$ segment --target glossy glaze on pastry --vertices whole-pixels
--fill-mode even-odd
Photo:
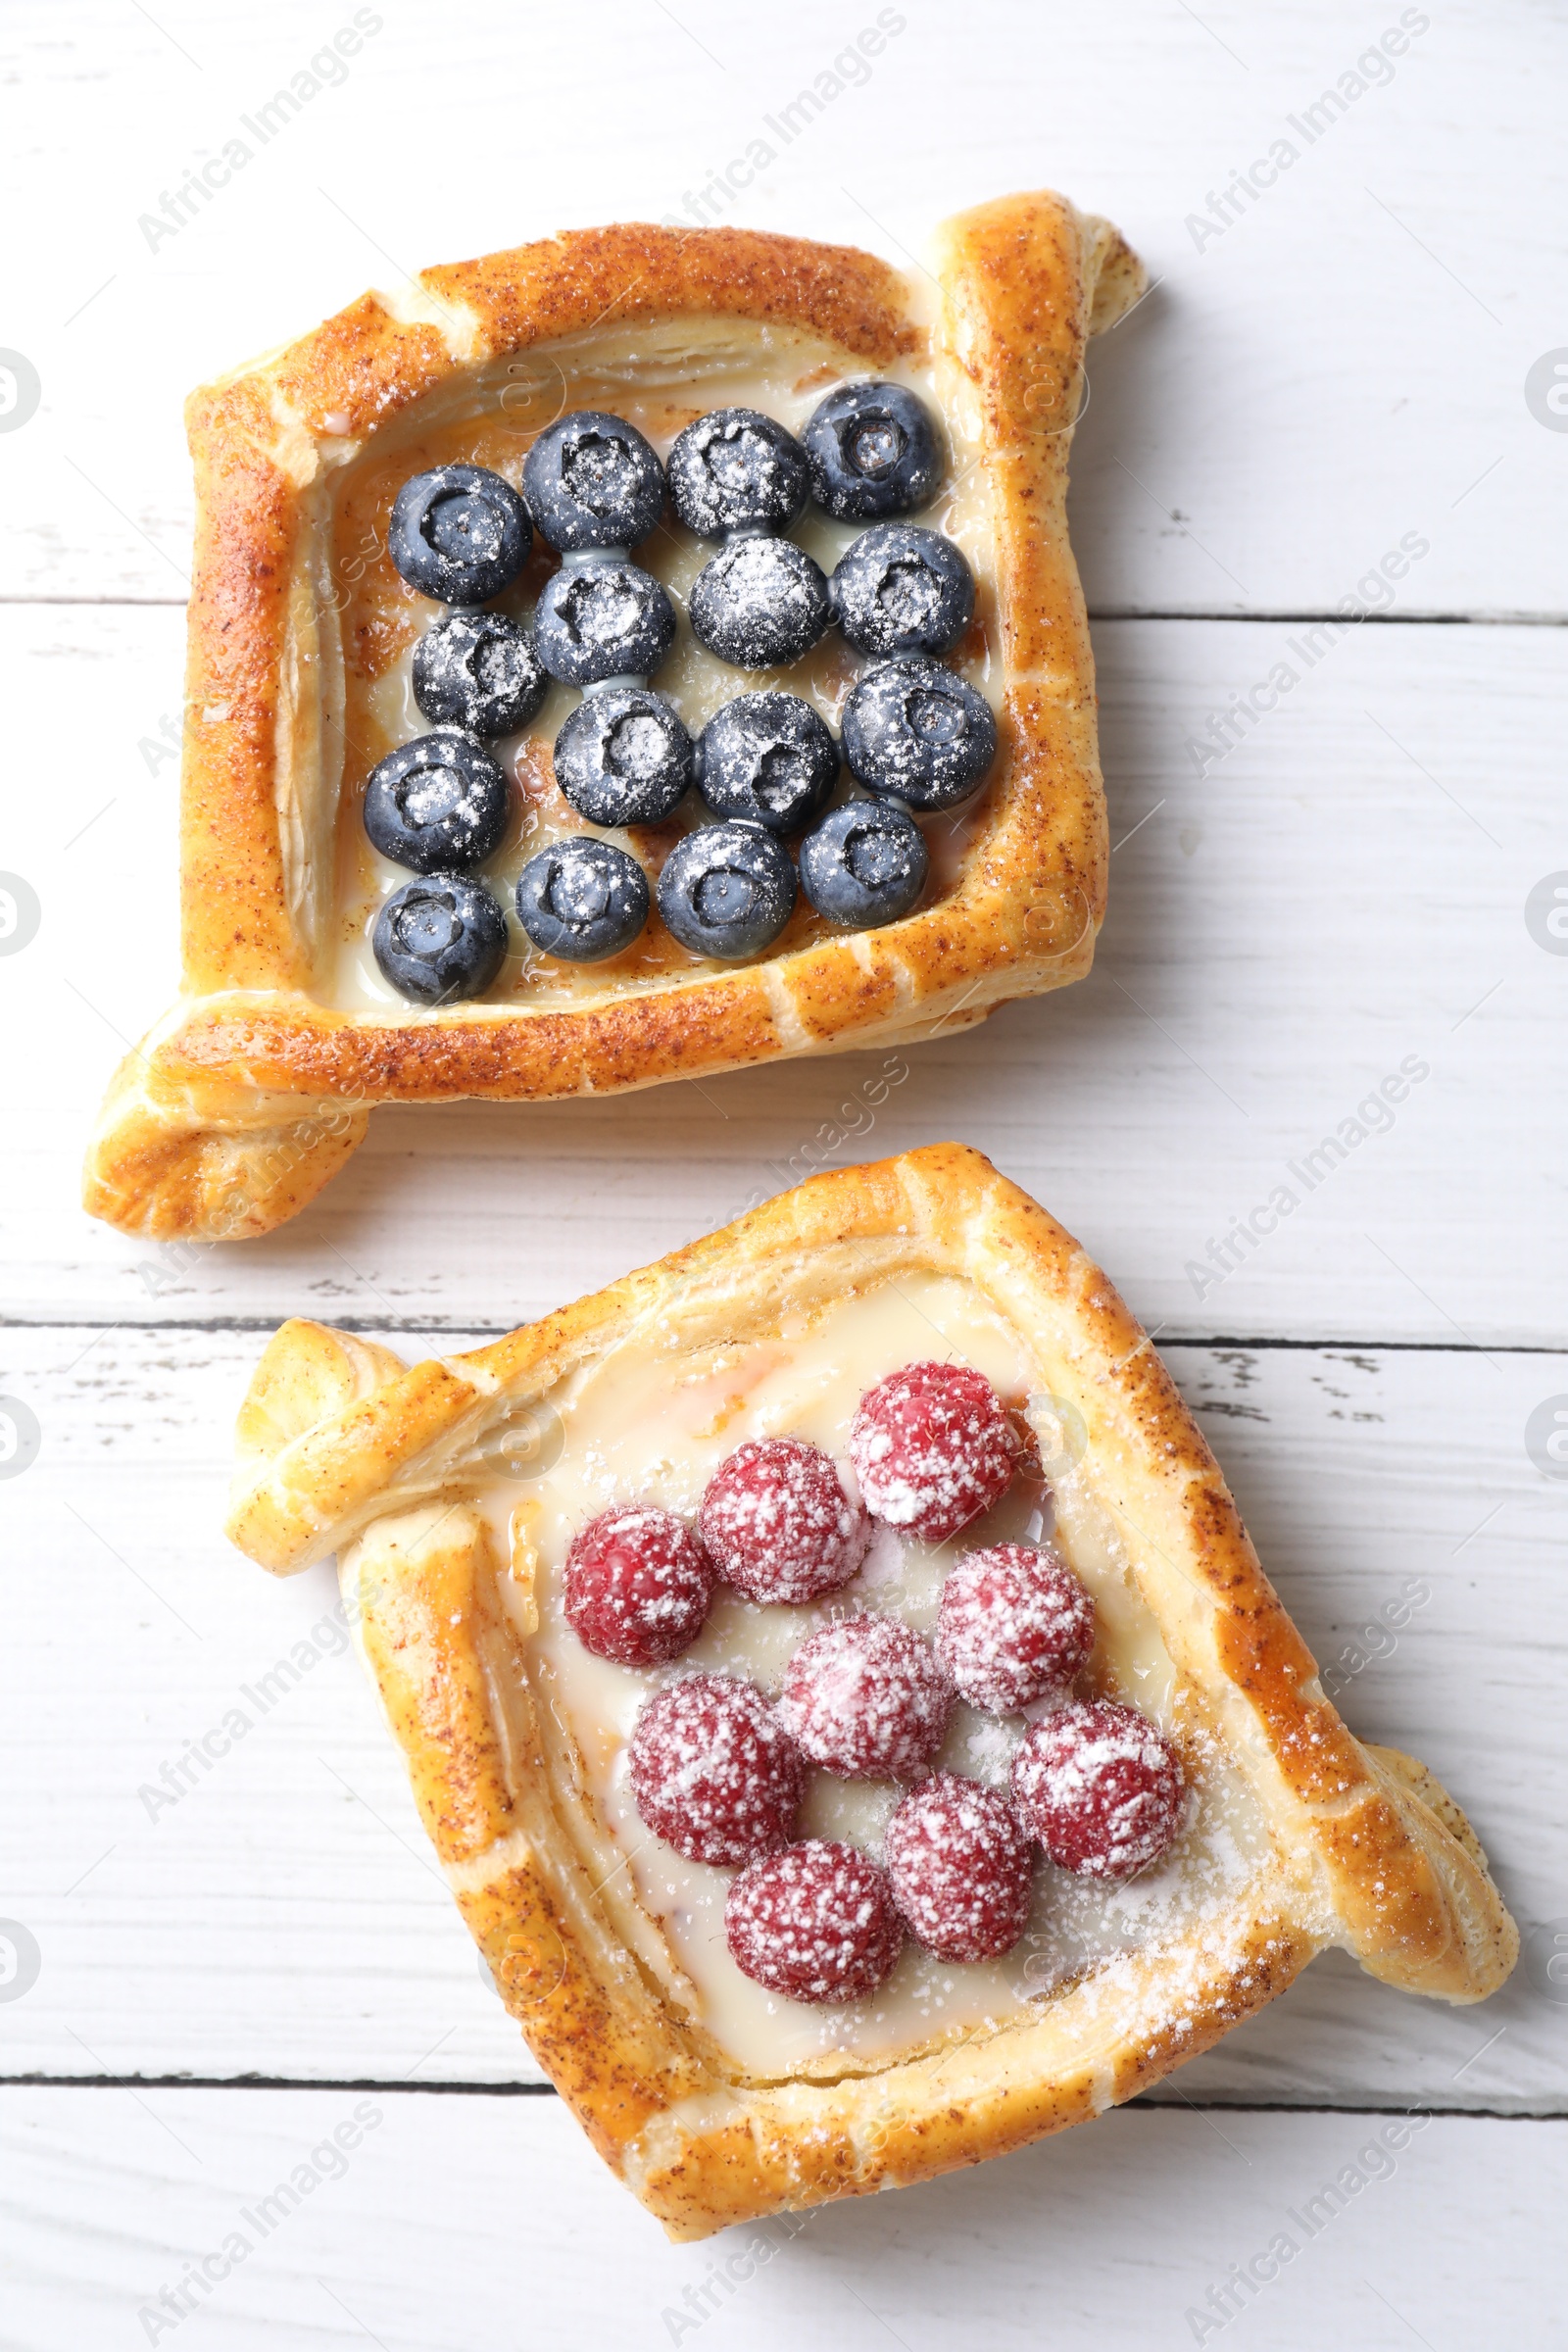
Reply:
[[[93,1213],[146,1235],[243,1239],[295,1214],[357,1148],[374,1102],[599,1093],[966,1026],[1010,998],[1068,983],[1088,969],[1103,909],[1107,854],[1090,642],[1065,525],[1067,460],[1088,339],[1137,300],[1143,273],[1114,230],[1047,193],[982,205],[940,232],[934,282],[848,249],[746,232],[627,226],[576,233],[422,275],[402,298],[368,297],[301,342],[196,394],[188,412],[199,492],[181,812],[183,997],[117,1075],[87,1158],[86,1200]],[[974,623],[950,659],[996,712],[1001,743],[983,795],[924,827],[931,865],[922,900],[897,920],[850,933],[802,903],[767,955],[734,968],[678,946],[654,922],[625,954],[584,968],[521,951],[478,1002],[412,1005],[394,999],[366,951],[367,922],[390,879],[352,812],[373,760],[424,724],[412,706],[412,645],[436,609],[397,578],[383,551],[394,496],[418,466],[459,457],[514,471],[551,419],[593,399],[644,421],[667,446],[685,419],[749,391],[797,422],[835,385],[868,376],[919,386],[943,421],[950,469],[930,514],[968,555],[981,590]],[[510,750],[517,830],[499,870],[565,823],[548,750],[571,697],[560,689]],[[661,679],[695,720],[720,696],[720,669],[683,625]],[[785,676],[835,715],[859,660],[834,631]],[[644,546],[680,594],[711,546],[678,529]],[[835,523],[813,509],[797,535],[828,555],[866,519]]]
[[[1420,1763],[1350,1736],[1253,1552],[1211,1453],[1157,1356],[1106,1278],[1060,1228],[974,1152],[947,1145],[811,1180],[705,1241],[474,1353],[404,1367],[379,1344],[292,1323],[270,1344],[241,1416],[231,1536],[279,1574],[337,1552],[365,1655],[454,1893],[532,2048],[606,2159],[674,2234],[926,2177],[1064,2128],[1145,2088],[1280,1992],[1318,1950],[1338,1944],[1390,1984],[1454,2001],[1481,1999],[1508,1975],[1518,1940],[1464,1816]],[[558,1581],[573,1534],[602,1508],[638,1499],[690,1523],[711,1472],[749,1432],[793,1433],[842,1456],[867,1378],[908,1365],[911,1355],[971,1363],[1026,1420],[1053,1491],[1054,1540],[1094,1598],[1097,1645],[1075,1688],[1091,1704],[1131,1704],[1175,1743],[1192,1805],[1164,1861],[1118,1883],[1037,1865],[1035,1907],[1017,1961],[946,1963],[908,1947],[880,1993],[833,2007],[762,1994],[725,1956],[714,1928],[721,1869],[682,1864],[627,1816],[618,1768],[639,1702],[659,1680],[592,1658],[564,1629]],[[770,1690],[827,1601],[765,1607],[721,1592],[678,1670],[739,1661]],[[926,1624],[962,1533],[936,1547],[882,1528],[855,1580],[884,1613]],[[823,1775],[808,1790],[806,1827],[874,1855],[885,1791]],[[994,1785],[1018,1727],[955,1710],[947,1762]],[[1043,1537],[1020,1476],[978,1531],[999,1542]]]

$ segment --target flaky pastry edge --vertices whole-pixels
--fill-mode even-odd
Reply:
[[[287,1574],[337,1550],[369,1668],[456,1899],[534,2054],[606,2160],[675,2238],[698,2237],[732,2223],[933,2177],[1087,2120],[1149,2087],[1280,1992],[1318,1950],[1338,1944],[1388,1984],[1459,2003],[1485,1998],[1513,1967],[1518,1937],[1468,1822],[1423,1765],[1352,1736],[1323,1691],[1314,1661],[1265,1576],[1207,1444],[1148,1339],[1106,1278],[1066,1232],[977,1152],[951,1143],[810,1180],[709,1238],[476,1351],[405,1366],[378,1344],[295,1321],[268,1348],[241,1414],[231,1540],[266,1568]],[[737,2072],[631,1953],[551,1796],[524,1655],[496,1595],[502,1562],[472,1502],[486,1437],[582,1364],[628,1344],[679,1353],[768,1330],[781,1314],[918,1270],[964,1278],[987,1298],[1029,1348],[1043,1386],[1081,1414],[1097,1482],[1177,1670],[1181,1701],[1248,1777],[1272,1830],[1272,1856],[1220,1914],[1174,1941],[1122,1959],[1049,1999],[1039,2017],[835,2081],[757,2082]]]
[[[369,293],[309,336],[193,395],[186,414],[198,486],[180,832],[184,979],[180,1001],[116,1072],[86,1156],[84,1205],[112,1225],[156,1238],[242,1239],[270,1230],[310,1201],[361,1143],[373,1103],[478,1097],[532,1100],[621,1091],[784,1057],[909,1042],[983,1019],[1001,1002],[1069,983],[1088,970],[1105,905],[1107,852],[1091,644],[1066,524],[1067,463],[1088,336],[1115,322],[1142,293],[1143,269],[1111,226],[1045,191],[1002,198],[950,220],[940,234],[943,348],[977,417],[994,511],[1003,741],[980,833],[952,895],[895,925],[829,939],[739,968],[712,967],[558,1009],[467,1004],[376,1018],[324,1008],[309,993],[322,919],[301,878],[301,841],[331,820],[322,726],[335,641],[321,614],[331,474],[379,431],[477,368],[601,327],[723,317],[807,330],[869,368],[887,365],[920,335],[901,273],[861,251],[754,231],[627,224],[578,232],[421,274],[399,300]]]

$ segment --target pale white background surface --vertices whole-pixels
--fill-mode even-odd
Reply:
[[[0,651],[10,736],[0,863],[38,894],[38,935],[0,964],[8,1068],[0,1387],[39,1422],[37,1460],[0,1485],[5,1583],[0,1911],[37,1943],[36,1981],[0,1983],[0,2346],[104,2352],[153,2341],[141,2313],[364,2101],[378,2117],[349,2160],[176,2330],[181,2352],[380,2343],[385,2352],[658,2345],[1027,2346],[1557,2347],[1568,2062],[1562,1743],[1564,1484],[1531,1458],[1526,1424],[1568,1386],[1562,1027],[1568,955],[1527,905],[1568,858],[1563,806],[1566,413],[1544,397],[1568,339],[1562,9],[1433,5],[1396,68],[1309,144],[1293,125],[1402,14],[1396,5],[910,0],[867,82],[839,94],[725,217],[911,254],[943,213],[1007,188],[1052,182],[1120,222],[1161,283],[1097,354],[1075,460],[1074,529],[1094,618],[1115,853],[1111,912],[1091,981],[919,1052],[872,1121],[861,1055],[598,1103],[390,1112],[318,1205],[265,1244],[174,1253],[111,1235],[74,1206],[79,1145],[113,1060],[173,991],[174,768],[190,500],[178,407],[190,384],[412,270],[578,223],[675,213],[877,17],[868,3],[425,7],[386,0],[362,54],[182,231],[150,247],[137,221],[352,19],[347,5],[13,1],[0,23],[8,263],[0,340],[39,371],[38,412],[0,439]],[[1348,1685],[1348,1720],[1425,1756],[1469,1809],[1529,1937],[1527,1964],[1487,2009],[1453,2013],[1399,1998],[1333,1959],[1146,2107],[965,2177],[778,2230],[751,2279],[713,2278],[748,2236],[673,2252],[598,2168],[479,1977],[318,1574],[271,1586],[219,1536],[229,1421],[267,1329],[298,1310],[407,1336],[497,1330],[678,1244],[808,1166],[950,1135],[977,1143],[1083,1236],[1152,1327],[1221,1456],[1272,1574],[1320,1657],[1332,1658],[1416,1579],[1431,1596]],[[1245,1267],[1213,1286],[1189,1266],[1407,1055],[1431,1074]],[[1230,756],[1202,766],[1188,746],[1408,533],[1429,542],[1385,612],[1348,636]],[[1254,2302],[1204,2333],[1190,2316],[1389,2120],[1411,2112],[1423,2128]],[[303,1634],[321,1662],[179,1805],[149,1819],[136,1791]],[[1216,229],[1211,199],[1283,136],[1301,151],[1275,185]]]

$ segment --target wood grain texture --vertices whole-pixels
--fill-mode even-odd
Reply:
[[[679,210],[873,20],[810,0],[774,15],[606,0],[608,76],[588,139],[567,105],[579,22],[473,0],[457,31],[397,9],[350,66],[156,252],[138,227],[353,12],[22,0],[8,12],[0,174],[16,221],[5,339],[40,370],[39,413],[0,444],[0,597],[88,600],[0,612],[12,742],[45,790],[13,794],[3,857],[44,900],[38,940],[0,966],[10,1068],[0,1288],[9,1312],[86,1328],[5,1335],[3,1387],[40,1409],[45,1449],[0,1495],[8,1558],[4,1728],[12,1782],[2,1909],[38,1922],[44,1970],[27,1997],[0,2006],[0,2071],[162,2068],[504,2081],[518,2048],[432,1875],[360,1674],[330,1643],[230,1757],[153,1823],[133,1791],[329,1611],[325,1579],[272,1588],[216,1541],[230,1412],[261,1338],[172,1329],[95,1337],[95,1324],[308,1313],[498,1327],[599,1284],[828,1159],[962,1133],[1081,1233],[1161,1335],[1419,1341],[1441,1351],[1171,1350],[1305,1638],[1331,1655],[1415,1576],[1435,1594],[1342,1695],[1349,1721],[1424,1753],[1469,1806],[1522,1920],[1568,1918],[1558,1806],[1561,1498],[1523,1455],[1524,1414],[1568,1383],[1562,1356],[1462,1353],[1464,1344],[1562,1346],[1560,992],[1568,973],[1524,929],[1526,894],[1567,861],[1559,829],[1562,637],[1550,628],[1357,628],[1225,760],[1197,775],[1185,739],[1267,674],[1297,625],[1096,626],[1114,840],[1110,918],[1092,984],[922,1053],[874,1107],[869,1060],[532,1115],[492,1108],[384,1118],[328,1200],[272,1243],[174,1259],[90,1229],[73,1206],[80,1137],[107,1067],[174,986],[173,773],[191,507],[178,406],[190,385],[412,270],[570,223]],[[1564,616],[1552,510],[1566,443],[1526,407],[1526,373],[1564,339],[1562,59],[1542,20],[1459,0],[1216,237],[1188,224],[1402,12],[1130,0],[1114,21],[1031,0],[980,0],[962,13],[903,10],[908,24],[719,217],[864,245],[899,263],[946,211],[1043,178],[1116,219],[1165,282],[1099,350],[1075,451],[1074,534],[1093,614],[1332,612],[1407,531],[1431,541],[1389,602],[1394,616]],[[710,2327],[748,2344],[1084,2343],[1129,2352],[1194,2340],[1185,2313],[1363,2144],[1359,2118],[1189,2113],[1173,2102],[906,2196],[821,2216]],[[396,2097],[354,2168],[256,2255],[183,2341],[278,2344],[662,2343],[708,2260],[664,2251],[547,2099]],[[38,2352],[143,2341],[137,2309],[351,2111],[357,2093],[9,2090],[4,2336]],[[1437,2121],[1233,2329],[1273,2347],[1557,2344],[1561,2123]],[[1519,1976],[1468,2039],[1331,1957],[1179,2085],[1196,2098],[1562,2105],[1565,2013]],[[1434,1074],[1278,1235],[1200,1301],[1182,1266],[1409,1051]],[[397,169],[400,138],[462,105],[462,172]]]
[[[525,50],[505,0],[473,0],[459,42],[433,41],[421,14],[391,9],[345,73],[262,141],[243,127],[353,14],[283,0],[256,20],[188,0],[168,31],[108,0],[32,0],[8,15],[19,60],[2,185],[16,219],[48,187],[50,234],[20,241],[7,332],[45,378],[44,407],[12,448],[0,586],[10,595],[182,597],[192,514],[178,405],[191,386],[331,315],[371,281],[395,290],[411,271],[576,224],[684,214],[707,180],[759,140],[773,156],[712,218],[866,246],[901,264],[947,213],[1042,179],[1115,220],[1164,283],[1100,356],[1077,473],[1077,539],[1093,610],[1332,611],[1405,530],[1426,530],[1434,551],[1400,597],[1410,611],[1564,613],[1562,571],[1540,518],[1557,478],[1562,443],[1525,408],[1525,372],[1563,338],[1565,264],[1554,232],[1565,193],[1556,81],[1537,26],[1470,0],[1443,10],[1343,113],[1322,103],[1401,10],[1370,18],[1348,1],[1236,9],[1224,24],[1148,0],[1119,11],[1114,38],[1088,13],[989,0],[961,13],[911,10],[858,84],[770,129],[878,12],[801,0],[787,23],[696,4],[678,15],[615,0],[601,22],[617,70],[596,94],[592,139],[570,120],[578,28],[568,14],[530,23]],[[389,170],[396,123],[461,107],[466,127],[461,173]],[[235,135],[252,158],[169,235],[138,224]],[[1211,204],[1281,138],[1298,151],[1274,184]]]
[[[384,2346],[387,2352],[468,2352],[477,2343],[547,2345],[555,2352],[723,2343],[775,2352],[823,2341],[849,2352],[934,2352],[980,2341],[1001,2351],[1134,2352],[1189,2344],[1211,2290],[1286,2236],[1295,2249],[1266,2282],[1233,2294],[1234,2340],[1298,2352],[1341,2342],[1366,2352],[1487,2340],[1520,2352],[1556,2352],[1556,2257],[1568,2125],[1422,2116],[1208,2116],[1130,2108],[1074,2135],[894,2196],[727,2232],[700,2247],[671,2248],[600,2168],[557,2100],[319,2091],[78,2091],[55,2088],[0,2092],[7,2186],[0,2204],[0,2253],[8,2272],[7,2329],[32,2352],[142,2344],[160,2296],[239,2233],[176,2340],[225,2352],[267,2345]]]
[[[36,1986],[3,2013],[3,2072],[506,2081],[533,2071],[479,1967],[424,1841],[398,1758],[347,1644],[328,1569],[275,1583],[221,1542],[232,1418],[262,1347],[259,1334],[9,1332],[0,1391],[30,1400],[44,1431],[38,1460],[0,1491],[6,1555],[46,1566],[17,1591],[0,1707],[12,1782],[37,1788],[36,1804],[0,1818],[0,1885],[47,1955]],[[1338,1704],[1356,1733],[1403,1747],[1429,1763],[1471,1815],[1522,1928],[1568,1914],[1568,1842],[1555,1797],[1564,1605],[1554,1561],[1560,1498],[1523,1454],[1522,1424],[1541,1397],[1568,1389],[1568,1358],[1518,1354],[1178,1348],[1167,1357],[1220,1459],[1269,1573],[1322,1666],[1339,1662]],[[1312,2103],[1424,2097],[1446,2106],[1568,2109],[1568,2051],[1561,2016],[1521,1969],[1484,2014],[1402,1999],[1330,1955],[1281,2001],[1177,2079],[1169,2095]],[[237,1707],[249,1720],[226,1754],[188,1756]],[[176,1801],[155,1794],[169,1763]],[[1484,2062],[1459,2071],[1505,2025]]]
[[[259,1242],[181,1250],[116,1237],[75,1208],[77,1160],[108,1068],[166,999],[173,981],[173,760],[159,759],[159,712],[178,710],[178,614],[37,608],[0,614],[10,708],[45,753],[51,702],[68,674],[76,710],[70,793],[20,797],[5,858],[44,902],[37,939],[0,966],[17,1119],[0,1214],[0,1259],[11,1312],[99,1319],[308,1313],[507,1326],[617,1277],[814,1169],[952,1135],[976,1145],[1085,1240],[1148,1326],[1167,1332],[1555,1345],[1568,1325],[1568,1242],[1558,1210],[1568,1104],[1553,1084],[1568,959],[1543,951],[1523,919],[1530,891],[1565,861],[1555,810],[1568,702],[1568,637],[1552,630],[1365,627],[1335,643],[1236,748],[1199,774],[1186,745],[1202,720],[1293,655],[1304,632],[1288,624],[1103,623],[1095,629],[1113,844],[1110,910],[1090,980],[1051,1001],[1008,1006],[978,1030],[906,1052],[759,1070],[609,1102],[382,1109],[345,1174],[291,1227]],[[1316,1183],[1291,1173],[1411,1055],[1431,1073]],[[1300,1204],[1219,1280],[1207,1248],[1285,1183]]]

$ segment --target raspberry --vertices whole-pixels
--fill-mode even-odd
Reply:
[[[729,1950],[741,1972],[769,1990],[803,2002],[837,2005],[875,1991],[895,1967],[904,1938],[904,1927],[885,1873],[855,1846],[810,1838],[747,1868],[732,1884],[726,1905],[725,1926]]]
[[[785,1672],[778,1711],[783,1722],[809,1759],[845,1779],[905,1780],[918,1776],[943,1742],[953,1694],[929,1642],[895,1618],[867,1613],[827,1626],[808,1640],[793,1655]]]
[[[775,1851],[792,1836],[804,1787],[805,1767],[799,1751],[755,1686],[738,1678],[700,1673],[677,1681],[651,1698],[640,1713],[629,1743],[629,1772],[634,1800],[643,1822],[689,1860],[733,1865]]]
[[[996,1957],[1011,1948],[1024,1930],[1032,1903],[1030,1845],[1003,1798],[975,1782],[941,1772],[907,1795],[893,1816],[886,1833],[885,1861],[896,1903],[916,1938],[944,1961],[968,1962]]]
[[[850,1432],[850,1450],[866,1507],[875,1517],[932,1543],[944,1541],[1002,1497],[1013,1475],[1016,1444],[1010,1423],[990,1382],[966,1366],[924,1361],[906,1365],[862,1396]]]
[[[977,1708],[996,1714],[1014,1714],[1050,1690],[1065,1688],[1088,1660],[1095,1638],[1095,1606],[1080,1581],[1056,1553],[1020,1544],[1006,1544],[969,1554],[952,1571],[944,1586],[934,1640],[938,1655],[962,1696]]]
[[[1176,1835],[1184,1794],[1183,1775],[1174,1748],[1157,1727],[1132,1707],[1111,1702],[1072,1703],[1036,1724],[1013,1754],[1010,1788],[1017,1816],[1057,1866],[1084,1877],[1120,1881],[1148,1867],[1166,1851]]]
[[[565,1616],[586,1647],[595,1654],[626,1666],[648,1667],[667,1662],[689,1646],[703,1628],[716,1579],[711,1565],[692,1532],[674,1515],[653,1506],[631,1505],[602,1513],[579,1532],[568,1550],[564,1578]]]
[[[723,1579],[759,1603],[800,1603],[816,1599],[848,1583],[859,1569],[870,1535],[869,1521],[850,1502],[831,1459],[817,1448],[792,1437],[747,1443],[721,1464],[703,1496],[700,1523],[705,1545]]]

